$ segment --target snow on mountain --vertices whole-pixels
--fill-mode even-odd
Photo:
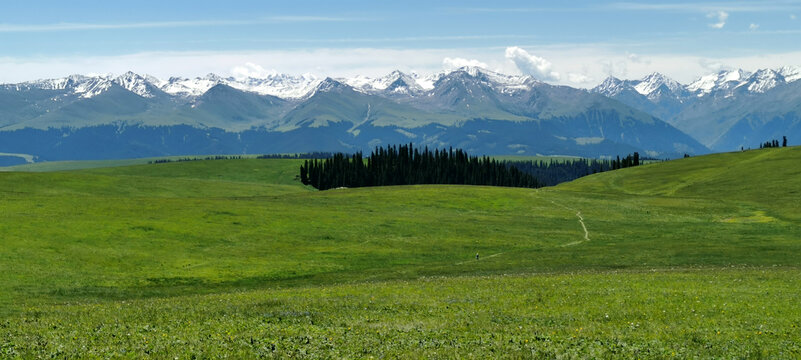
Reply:
[[[786,66],[776,70],[772,69],[761,69],[752,73],[741,69],[730,71],[723,71],[713,74],[703,76],[686,87],[689,91],[695,93],[699,97],[714,93],[727,97],[734,96],[734,91],[743,89],[749,93],[763,93],[780,85],[793,82],[797,80],[801,79],[801,67]]]
[[[187,78],[173,77],[158,86],[163,91],[169,94],[184,97],[193,97],[202,95],[212,87],[219,84],[219,77],[213,74],[210,74],[205,77],[199,77],[192,79]]]
[[[626,84],[623,80],[610,76],[605,79],[601,84],[592,89],[592,92],[597,92],[609,97],[613,97],[619,94],[625,90]]]
[[[299,76],[295,76],[284,74],[272,73],[262,78],[250,77],[241,79],[227,78],[223,80],[223,83],[240,90],[258,93],[258,94],[275,96],[282,98],[300,98],[307,94],[318,85],[322,81],[318,77],[308,73]]]
[[[171,78],[159,87],[164,91],[173,95],[188,97],[200,96],[214,86],[219,84],[223,84],[239,90],[284,98],[300,98],[310,92],[321,80],[312,74],[305,74],[297,76],[275,73],[269,73],[264,77],[224,78],[214,74],[209,74],[204,77],[188,78]]]
[[[149,88],[154,87],[153,81],[158,81],[154,78],[149,76],[144,77],[130,71],[113,79],[113,82],[138,95],[147,98],[151,98],[155,96]]]
[[[784,77],[773,70],[765,69],[767,70],[758,70],[737,86],[747,86],[748,91],[754,93],[763,93],[775,87],[779,84],[785,82]]]
[[[465,74],[471,77],[479,80],[489,86],[495,91],[502,94],[509,94],[521,91],[530,90],[532,87],[540,82],[528,75],[507,75],[488,70],[480,67],[470,66],[466,66],[455,70],[442,72],[435,74],[430,77],[432,84],[430,88],[433,90],[437,83],[444,78],[461,74]]]
[[[156,79],[149,76],[141,76],[132,72],[128,72],[115,78],[110,75],[98,75],[94,76],[72,75],[62,78],[38,80],[21,84],[19,85],[29,88],[36,88],[46,90],[65,90],[70,92],[83,98],[91,98],[104,92],[116,84],[138,95],[148,98],[154,97],[150,88]]]
[[[687,86],[687,90],[696,94],[696,96],[701,97],[711,93],[723,90],[729,90],[735,88],[751,75],[751,73],[741,69],[730,71],[721,71],[717,73],[703,76]]]
[[[34,88],[46,90],[67,90],[74,94],[79,95],[84,98],[90,98],[99,94],[110,88],[112,84],[110,76],[106,75],[95,76],[71,75],[66,77],[53,79],[45,79],[18,84],[18,88]]]
[[[648,75],[637,83],[633,88],[640,94],[647,96],[651,95],[661,87],[664,86],[672,92],[676,93],[681,91],[682,85],[675,81],[659,73],[654,72]]]
[[[64,90],[84,98],[90,98],[107,91],[114,83],[144,98],[155,97],[154,89],[174,96],[192,98],[200,96],[215,85],[222,84],[244,91],[287,99],[303,99],[318,91],[324,79],[311,74],[293,75],[283,74],[273,71],[253,77],[223,77],[213,74],[192,78],[172,77],[166,80],[130,72],[115,77],[111,75],[72,75],[61,78],[40,80],[3,86],[14,86],[19,89],[34,88],[49,90]],[[726,97],[734,96],[734,92],[763,93],[782,84],[801,80],[801,66],[786,66],[775,70],[768,69],[751,72],[743,70],[729,70],[703,76],[687,85],[683,85],[659,73],[652,73],[639,80],[623,80],[610,77],[590,91],[613,97],[629,90],[635,91],[653,102],[666,95],[680,99],[690,96],[703,97],[709,94]],[[531,89],[538,81],[528,75],[507,75],[476,67],[463,67],[453,70],[443,71],[423,76],[413,72],[407,73],[397,70],[380,77],[357,76],[348,78],[336,78],[337,82],[364,93],[391,96],[418,96],[432,91],[440,80],[455,73],[464,73],[483,82],[501,94],[509,94],[518,91]]]
[[[104,92],[109,89],[112,85],[112,81],[107,77],[94,77],[87,80],[79,83],[73,88],[75,94],[79,94],[83,98],[91,98],[100,94]]]
[[[790,83],[795,81],[801,79],[801,67],[797,66],[786,66],[779,69],[778,73],[783,76],[786,82]]]
[[[417,74],[407,74],[396,70],[388,74],[378,78],[374,78],[359,76],[349,78],[341,79],[341,81],[359,91],[367,93],[376,93],[385,92],[391,94],[395,94],[412,95],[424,92],[426,90],[418,83]]]

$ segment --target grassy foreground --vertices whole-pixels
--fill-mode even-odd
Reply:
[[[27,311],[22,317],[0,324],[0,356],[72,357],[243,358],[261,357],[338,358],[420,357],[503,358],[558,357],[603,358],[760,358],[798,358],[801,354],[800,271],[794,270],[729,269],[725,270],[641,272],[439,278],[360,284],[243,292],[153,300],[43,307]]]
[[[298,160],[220,160],[133,166],[46,173],[0,173],[0,262],[4,269],[0,290],[0,357],[205,357],[232,356],[376,357],[399,355],[429,357],[545,356],[550,357],[798,357],[801,317],[798,309],[801,254],[801,176],[801,147],[699,157],[593,175],[558,187],[538,190],[456,186],[419,186],[312,191],[294,181]]]

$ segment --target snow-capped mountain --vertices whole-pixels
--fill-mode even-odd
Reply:
[[[662,74],[654,72],[639,80],[623,80],[613,77],[609,77],[590,91],[600,93],[610,97],[614,97],[631,90],[653,101],[658,101],[664,97],[669,97],[679,99],[685,97],[686,89],[678,82]]]
[[[693,93],[698,97],[708,96],[707,95],[727,97],[733,96],[738,92],[755,93],[763,93],[776,87],[785,84],[791,83],[801,79],[801,67],[795,67],[788,66],[777,69],[761,69],[754,72],[749,72],[741,69],[735,70],[727,70],[716,73],[703,76],[686,86],[687,90]]]
[[[129,72],[121,75],[75,76],[0,87],[0,152],[33,154],[43,159],[77,159],[187,154],[244,153],[369,150],[377,145],[412,141],[431,147],[457,146],[478,154],[570,154],[584,156],[613,156],[637,151],[652,156],[677,156],[686,153],[702,153],[708,150],[688,136],[653,116],[600,95],[573,88],[542,83],[529,76],[502,74],[475,67],[467,67],[424,76],[396,71],[380,77],[320,78],[310,75],[296,76],[272,73],[246,78],[223,77],[211,74],[202,77],[158,79]]]
[[[728,71],[728,70],[702,76],[686,86],[687,90],[693,93],[695,96],[700,97],[713,93],[726,92],[737,87],[751,74],[746,71],[739,69],[738,70]]]
[[[618,95],[629,88],[634,88],[629,83],[629,81],[624,81],[612,76],[609,76],[600,84],[591,90],[593,92],[599,93],[609,97],[614,97]]]
[[[669,95],[678,99],[683,99],[690,95],[700,98],[708,95],[726,97],[733,96],[736,92],[763,93],[777,86],[801,79],[801,67],[786,66],[776,70],[770,69],[763,69],[751,72],[740,69],[736,70],[726,70],[702,76],[688,84],[684,85],[659,73],[652,73],[639,80],[621,80],[614,77],[609,77],[590,91],[613,97],[617,96],[626,90],[631,89],[653,101],[658,101],[661,96]]]
[[[794,89],[801,87],[801,67],[786,66],[778,69],[762,69],[752,72],[744,70],[726,70],[700,77],[685,86],[658,74],[651,74],[640,80],[621,80],[611,77],[591,90],[658,117],[670,123],[714,149],[725,150],[751,146],[762,141],[761,137],[780,137],[786,135],[781,133],[787,126],[779,126],[773,123],[776,119],[786,122],[791,129],[795,129],[794,115],[801,100],[801,93]]]
[[[656,72],[648,75],[636,84],[634,88],[637,92],[647,97],[652,100],[657,100],[661,97],[668,96],[680,99],[684,97],[684,89],[680,83],[661,74]]]
[[[428,81],[428,79],[422,78],[415,73],[407,74],[398,70],[395,70],[389,74],[377,78],[373,78],[362,76],[357,76],[350,78],[341,79],[341,81],[359,91],[370,94],[376,94],[381,93],[389,95],[417,95],[422,93],[431,88],[429,85],[433,86],[433,82]]]
[[[223,84],[243,91],[252,92],[263,95],[269,95],[289,99],[303,97],[317,85],[321,80],[312,74],[305,74],[297,76],[276,73],[272,73],[265,77],[261,78],[248,77],[244,78],[236,78],[230,77],[224,78],[214,74],[209,74],[204,77],[188,78],[173,77],[165,82],[159,83],[159,87],[168,94],[185,97],[193,97],[200,96],[214,86],[219,84]]]
[[[637,150],[654,157],[706,152],[705,145],[720,151],[756,145],[770,137],[801,138],[801,67],[745,71],[724,71],[704,76],[685,86],[657,72],[638,80],[623,80],[611,77],[590,91],[546,84],[526,75],[507,75],[472,66],[423,76],[398,70],[381,77],[320,78],[310,74],[290,75],[274,72],[252,77],[222,77],[214,74],[193,78],[174,77],[164,80],[131,72],[120,75],[79,75],[0,86],[0,152],[37,154],[43,158],[92,158],[95,150],[106,156],[154,156],[177,153],[289,152],[368,149],[377,144],[416,141],[429,146],[457,146],[489,154],[570,154],[586,156],[616,155]]]
[[[124,74],[117,77],[112,80],[113,82],[134,93],[145,98],[150,98],[155,97],[155,93],[159,80],[154,77],[148,75],[142,76],[129,71]]]

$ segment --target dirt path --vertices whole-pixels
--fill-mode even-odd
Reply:
[[[575,211],[578,218],[581,226],[584,232],[584,240],[576,241],[561,245],[562,247],[571,246],[579,244],[590,241],[589,232],[584,221],[584,219],[580,211],[566,206],[555,202],[551,200],[550,202],[558,206],[562,207],[571,211]]]
[[[505,252],[499,252],[501,253],[497,253],[484,257],[480,257],[480,260],[474,259],[469,260],[455,263],[455,265],[461,265],[467,263],[475,262],[491,258],[496,257],[503,254]]]

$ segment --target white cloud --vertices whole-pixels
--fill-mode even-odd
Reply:
[[[751,23],[749,26],[749,30],[750,30],[754,31],[758,29],[760,25],[759,24]]]
[[[712,18],[717,20],[717,22],[712,24],[709,24],[710,27],[717,29],[721,29],[724,27],[729,16],[729,13],[725,11],[718,11],[707,14],[707,18]]]
[[[558,81],[560,77],[559,73],[552,71],[552,64],[546,59],[531,54],[519,47],[514,46],[506,48],[505,57],[513,62],[518,69],[522,73],[530,75],[540,80],[553,81]]]
[[[272,75],[278,74],[277,70],[265,70],[262,66],[249,62],[244,65],[234,67],[231,71],[231,75],[238,79],[249,78],[266,78]]]
[[[794,14],[790,14],[789,16],[791,20],[796,20],[797,18],[798,17]]]
[[[606,58],[597,60],[597,64],[601,66],[601,72],[606,76],[613,76],[619,78],[626,78],[628,75],[628,64],[633,63],[638,64],[639,62],[633,61],[628,57],[621,59],[612,59]]]
[[[568,76],[568,81],[575,84],[586,84],[592,82],[593,80],[592,78],[587,76],[588,75],[573,73],[569,73]]]
[[[705,59],[701,58],[703,59],[699,59],[698,64],[707,72],[718,72],[722,70],[728,70],[731,68],[724,65],[722,62],[713,60]]]
[[[477,67],[487,69],[489,66],[485,63],[475,59],[455,58],[447,57],[442,60],[442,64],[445,69],[455,69],[465,67]]]

